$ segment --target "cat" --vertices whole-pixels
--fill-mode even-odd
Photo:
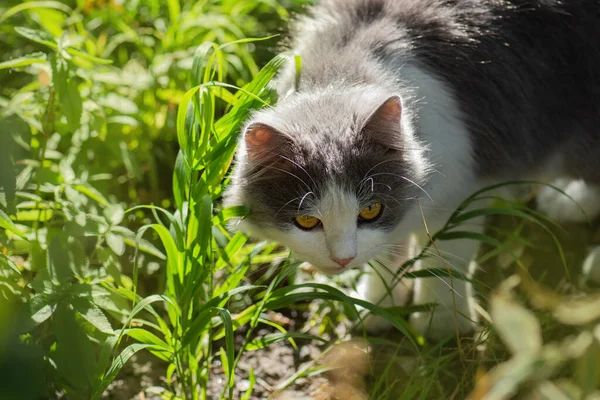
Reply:
[[[370,270],[358,287],[362,298],[375,302],[385,295],[393,272],[410,254],[412,236],[420,243],[442,226],[459,203],[474,191],[500,181],[533,178],[550,182],[563,177],[579,181],[572,196],[583,199],[587,192],[596,193],[600,178],[600,0],[323,0],[297,21],[291,53],[302,57],[299,78],[292,62],[281,71],[274,83],[280,98],[276,105],[254,113],[241,134],[231,183],[225,194],[224,206],[245,205],[251,212],[238,226],[256,237],[275,240],[292,249],[296,257],[331,275],[370,263],[379,271]],[[466,280],[428,278],[415,281],[413,296],[414,304],[438,303],[434,311],[411,314],[410,324],[422,334],[438,338],[456,331],[469,332],[477,324],[470,284]],[[421,268],[453,268],[467,275],[472,274],[479,243],[463,239],[439,242],[433,256],[421,262]],[[408,289],[401,283],[382,304],[406,303]],[[567,206],[546,193],[550,209],[559,211]],[[482,232],[483,220],[473,220],[467,230]],[[587,202],[589,214],[598,212],[598,199]],[[375,320],[369,328],[379,330],[381,321]],[[576,207],[572,219],[583,218]]]

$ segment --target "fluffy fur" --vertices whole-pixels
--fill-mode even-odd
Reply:
[[[343,270],[335,258],[354,258],[345,268],[357,267],[378,258],[388,267],[407,256],[405,242],[412,233],[424,238],[423,216],[430,231],[436,231],[462,199],[481,186],[502,180],[535,177],[548,180],[564,177],[586,180],[588,186],[600,183],[600,48],[600,2],[596,0],[491,0],[324,0],[297,24],[293,51],[302,57],[301,79],[296,87],[294,66],[287,66],[276,81],[281,100],[275,107],[255,113],[241,137],[232,184],[226,193],[226,205],[249,205],[252,214],[239,225],[256,236],[276,240],[293,249],[300,258],[331,274]],[[456,322],[463,331],[473,326],[469,285],[455,281],[454,297],[447,281],[427,279],[417,283],[414,298],[417,303],[436,301],[441,305],[435,314],[415,314],[411,321],[418,330],[438,336],[453,330]],[[422,267],[451,266],[468,273],[477,246],[464,240],[442,243],[443,254],[453,254],[446,260],[434,257]],[[357,218],[360,209],[377,200],[384,205],[383,215],[371,224]],[[318,217],[323,224],[310,231],[300,229],[292,223],[297,214]],[[366,282],[362,296],[371,300],[382,293],[372,293],[379,284]],[[259,128],[265,145],[247,140]],[[394,108],[396,98],[402,106]],[[456,305],[458,313],[449,312]]]

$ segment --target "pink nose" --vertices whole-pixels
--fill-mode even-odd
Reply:
[[[343,269],[347,264],[348,264],[355,258],[353,257],[349,257],[347,258],[342,259],[336,258],[332,258],[332,260],[339,264]]]

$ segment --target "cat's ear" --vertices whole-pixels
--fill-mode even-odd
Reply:
[[[401,146],[401,128],[402,106],[400,96],[392,96],[377,108],[369,117],[363,128],[363,132],[367,140],[391,148],[397,148]]]
[[[275,129],[268,125],[260,123],[253,123],[245,129],[244,137],[249,161],[258,162],[275,161],[279,153],[283,150],[282,147],[289,145],[289,139],[284,135]]]

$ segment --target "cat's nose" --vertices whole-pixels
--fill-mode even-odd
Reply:
[[[342,268],[343,268],[348,264],[355,258],[353,257],[343,258],[344,259],[336,258],[332,257],[332,260],[339,264]]]

